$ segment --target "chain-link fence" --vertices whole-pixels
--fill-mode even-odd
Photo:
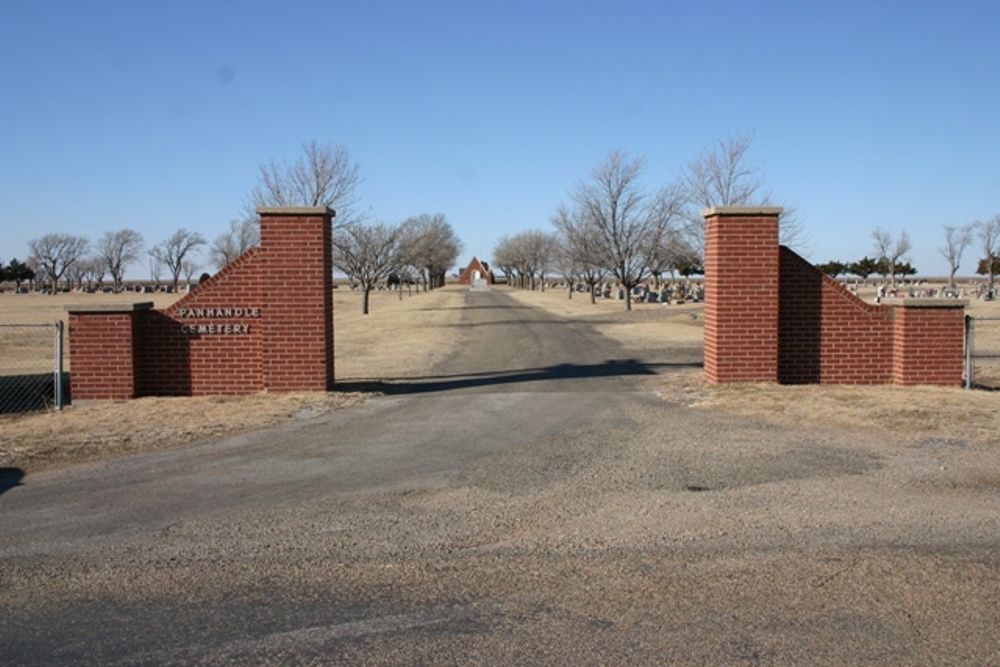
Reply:
[[[63,372],[62,356],[63,338],[63,326],[61,321],[53,324],[22,324],[0,323],[0,415],[40,410],[61,409],[64,403],[66,378]]]
[[[1000,317],[978,317],[966,316],[966,386],[972,388],[1000,389]]]

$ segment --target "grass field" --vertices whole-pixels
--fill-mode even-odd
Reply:
[[[255,429],[365,401],[366,395],[334,391],[324,394],[276,394],[229,398],[145,398],[127,402],[94,403],[70,407],[59,413],[40,413],[0,417],[0,466],[13,466],[32,471],[70,463],[98,460],[133,452],[180,446],[192,442]],[[704,382],[697,368],[658,377],[653,387],[665,400],[682,402],[694,408],[742,414],[780,424],[822,423],[948,440],[962,440],[989,447],[1000,447],[1000,398],[996,393],[945,388],[790,386],[751,384],[715,386]],[[360,315],[360,293],[344,289],[335,290],[335,373],[337,381],[351,384],[421,375],[457,344],[459,328],[450,325],[465,288],[451,286],[428,293],[412,294],[373,292],[369,316]],[[640,304],[627,313],[620,301],[599,299],[594,305],[581,293],[568,300],[565,290],[523,291],[497,286],[521,300],[567,318],[585,318],[605,334],[636,350],[655,348],[666,340],[698,345],[702,336],[701,304],[680,305]],[[0,322],[52,322],[66,319],[66,304],[152,300],[157,308],[174,303],[178,295],[112,295],[102,294],[18,295],[0,293]],[[985,317],[1000,316],[1000,303],[972,301],[969,313]]]

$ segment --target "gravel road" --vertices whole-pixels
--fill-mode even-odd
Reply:
[[[682,345],[629,351],[580,323],[567,322],[494,291],[468,292],[453,322],[464,334],[458,352],[419,377],[392,378],[383,397],[361,407],[302,417],[286,426],[195,446],[33,475],[0,495],[0,660],[5,664],[301,664],[1000,665],[1000,474],[995,453],[960,440],[916,440],[864,429],[787,428],[685,408],[683,397],[652,392],[657,377],[700,362],[700,349]]]

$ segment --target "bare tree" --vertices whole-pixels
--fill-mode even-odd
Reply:
[[[143,238],[139,232],[131,229],[123,229],[116,232],[106,232],[97,243],[97,255],[104,263],[113,280],[115,293],[122,290],[124,275],[127,266],[139,260],[142,252]]]
[[[502,267],[507,276],[509,285],[524,289],[533,287],[531,280],[532,269],[524,251],[523,237],[520,233],[512,236],[503,236],[497,242],[493,251],[496,265]]]
[[[553,264],[554,270],[566,281],[568,299],[572,300],[574,292],[575,292],[580,278],[580,267],[574,262],[571,254],[570,254],[563,238],[556,237],[557,244],[554,255]]]
[[[107,266],[104,258],[99,255],[95,255],[86,259],[79,260],[72,265],[69,271],[77,283],[78,288],[83,289],[85,280],[87,285],[87,289],[93,289],[95,282],[100,289],[107,270]]]
[[[900,272],[903,267],[900,266],[912,248],[912,244],[906,231],[902,230],[899,234],[892,248],[891,256],[889,257],[892,274],[892,285],[895,286],[896,277]],[[906,275],[905,271],[902,275]]]
[[[65,275],[69,288],[74,290],[74,285],[77,290],[83,290],[83,283],[90,270],[90,265],[93,259],[87,258],[83,258],[71,264],[68,268]]]
[[[877,272],[881,274],[884,282],[888,280],[889,273],[891,272],[891,265],[888,258],[891,251],[893,241],[891,232],[880,227],[876,227],[871,233]]]
[[[150,254],[149,261],[150,279],[158,289],[161,283],[161,279],[163,268],[163,264]]]
[[[32,258],[40,269],[39,273],[44,273],[52,282],[53,292],[57,291],[58,283],[73,264],[81,260],[87,252],[90,242],[84,237],[61,233],[43,235],[42,237],[29,241]]]
[[[401,248],[402,226],[383,223],[369,225],[352,225],[338,230],[334,237],[334,264],[352,280],[357,280],[363,292],[362,312],[366,316],[369,312],[369,299],[371,290],[400,268],[404,261]]]
[[[251,248],[259,244],[260,240],[259,226],[256,219],[246,217],[240,220],[232,219],[229,224],[229,231],[218,236],[212,243],[209,249],[210,262],[218,269],[222,268]]]
[[[503,273],[506,278],[508,285],[514,286],[517,276],[516,257],[510,237],[504,235],[496,243],[493,249],[493,265]]]
[[[945,236],[945,244],[938,248],[939,253],[945,258],[949,265],[949,287],[954,289],[956,285],[955,277],[960,265],[962,254],[971,242],[973,231],[971,224],[960,227],[947,224],[944,228]]]
[[[994,256],[1000,254],[1000,215],[996,215],[989,221],[977,221],[973,226],[977,237],[980,243],[980,249],[984,256],[987,268],[988,280],[987,288],[990,293],[994,292],[995,276],[995,264],[992,260]]]
[[[190,286],[193,280],[194,274],[200,270],[201,265],[189,258],[185,258],[181,263],[181,270],[184,276],[187,289],[190,290]]]
[[[648,252],[660,234],[672,224],[679,211],[679,203],[674,200],[674,191],[666,188],[650,199],[641,186],[640,181],[645,162],[644,158],[629,158],[625,152],[618,150],[611,153],[591,171],[589,180],[580,182],[571,195],[580,215],[596,234],[602,256],[601,263],[617,280],[628,294],[649,275],[647,257]],[[625,308],[631,311],[631,298],[626,298]]]
[[[303,155],[293,163],[273,162],[260,166],[260,178],[250,194],[252,205],[244,208],[254,210],[262,206],[328,206],[336,211],[336,224],[340,227],[363,222],[364,216],[358,209],[358,186],[363,182],[359,164],[352,159],[346,146],[342,143],[332,144],[312,140],[302,145]],[[255,214],[243,216],[247,219],[257,220]]]
[[[462,248],[462,243],[444,214],[423,214],[409,218],[402,223],[402,237],[403,264],[413,268],[424,284],[426,289],[433,289],[444,285],[447,272],[454,264]]]
[[[204,237],[198,233],[181,228],[171,236],[153,247],[149,252],[150,256],[169,271],[172,277],[173,289],[177,289],[180,275],[183,269],[184,261],[206,244]]]
[[[646,254],[647,267],[654,281],[654,285],[659,288],[663,273],[668,271],[672,274],[681,260],[690,257],[693,253],[691,245],[683,229],[685,202],[685,194],[683,188],[677,183],[660,190],[655,204],[661,211],[660,215],[669,222],[659,227],[651,238]]]
[[[898,266],[911,250],[911,242],[905,229],[894,239],[892,234],[881,227],[877,227],[871,233],[877,263],[883,276],[883,280],[890,277],[890,287],[895,287]]]
[[[558,241],[554,234],[536,230],[528,230],[519,234],[519,243],[525,267],[531,282],[531,288],[535,289],[536,284],[540,286],[541,290],[545,291],[545,277],[550,271],[555,260],[556,251],[558,247]]]
[[[678,186],[683,195],[685,206],[686,233],[690,245],[703,257],[704,251],[704,220],[701,215],[702,210],[716,206],[760,206],[781,205],[783,210],[779,219],[781,244],[803,253],[809,243],[794,205],[787,202],[774,204],[775,196],[766,188],[762,168],[750,161],[748,154],[753,141],[753,133],[743,132],[719,141],[715,147],[703,150],[699,155],[688,163],[680,176]]]
[[[596,302],[596,285],[607,276],[607,271],[602,262],[603,258],[600,247],[600,237],[591,218],[580,215],[578,211],[571,210],[564,205],[560,205],[550,221],[559,235],[559,257],[563,265],[563,274],[571,273],[574,279],[579,279],[587,285],[592,304]]]

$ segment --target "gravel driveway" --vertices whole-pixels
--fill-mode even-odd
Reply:
[[[914,440],[864,429],[787,428],[688,409],[681,398],[652,393],[650,379],[700,362],[700,349],[679,345],[644,351],[626,350],[583,324],[567,322],[496,292],[469,292],[454,318],[464,337],[458,352],[420,377],[392,378],[383,397],[360,407],[303,417],[283,427],[189,447],[30,476],[0,496],[0,656],[5,664],[455,664],[997,665],[1000,657],[1000,471],[983,463],[996,458],[964,440]]]

